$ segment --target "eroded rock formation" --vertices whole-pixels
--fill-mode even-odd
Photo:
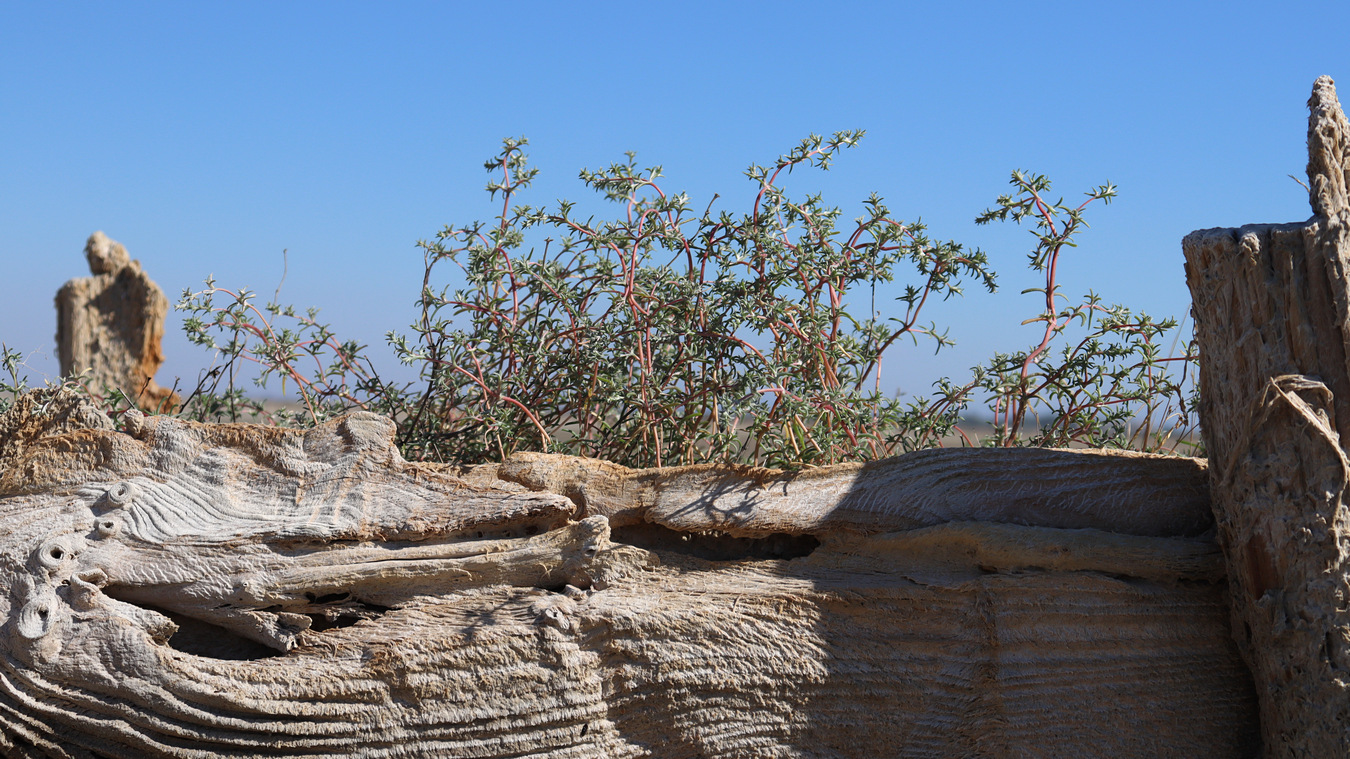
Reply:
[[[158,386],[152,378],[164,360],[161,345],[168,302],[160,288],[145,274],[138,261],[131,260],[124,246],[108,238],[100,231],[90,235],[84,252],[93,276],[69,280],[56,295],[58,354],[62,376],[86,374],[85,381],[93,392],[102,392],[104,388],[121,390],[145,411],[167,410],[179,402],[172,390]]]
[[[1350,467],[1344,442],[1350,431],[1350,270],[1350,129],[1329,77],[1317,79],[1310,102],[1308,179],[1313,216],[1308,222],[1196,231],[1183,241],[1201,359],[1202,425],[1210,459],[1219,533],[1233,587],[1233,625],[1246,660],[1251,664],[1261,698],[1263,735],[1269,756],[1350,756],[1350,513],[1346,498]]]
[[[533,455],[467,471],[410,464],[392,447],[390,421],[358,413],[311,430],[200,424],[130,414],[123,433],[73,395],[38,391],[0,418],[0,709],[0,751],[13,756],[183,756],[764,757],[1251,756],[1256,747],[1254,690],[1230,636],[1221,558],[1212,538],[1203,461],[1068,451],[935,451],[868,465],[800,474],[708,467],[635,471],[582,459]]]

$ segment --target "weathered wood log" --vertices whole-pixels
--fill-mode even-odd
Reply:
[[[387,419],[359,413],[307,431],[126,416],[122,433],[71,394],[38,391],[0,418],[0,753],[10,756],[152,757],[169,756],[775,757],[1252,756],[1256,744],[1254,691],[1230,635],[1221,556],[1207,529],[1205,469],[1200,462],[1087,451],[942,452],[792,476],[763,470],[697,468],[631,471],[594,461],[534,456],[462,472],[406,463],[393,446]]]
[[[1089,528],[1128,534],[1157,536],[1198,535],[1212,526],[1204,460],[1116,452],[1110,456],[1061,450],[1013,449],[933,449],[875,463],[841,465],[789,474],[774,470],[708,465],[634,471],[611,463],[567,456],[521,453],[504,462],[463,471],[468,479],[519,483],[530,489],[566,494],[592,514],[604,514],[615,528],[645,522],[685,532],[721,531],[739,537],[761,537],[774,533],[810,533],[842,530],[871,533],[929,526],[949,522],[977,520],[1066,529]],[[1046,496],[1051,481],[1056,497]]]
[[[58,321],[56,336],[61,374],[66,377],[83,374],[91,390],[101,393],[105,388],[122,390],[139,408],[148,411],[169,410],[180,401],[170,388],[162,388],[153,377],[163,362],[162,341],[168,302],[160,288],[143,271],[139,262],[131,259],[123,246],[96,231],[87,241],[85,254],[93,276],[73,279],[65,283],[55,296]]]
[[[1204,230],[1190,234],[1183,242],[1201,363],[1201,416],[1219,533],[1233,589],[1233,626],[1241,649],[1254,674],[1261,702],[1262,735],[1269,756],[1329,757],[1350,755],[1350,588],[1347,584],[1350,532],[1346,498],[1350,467],[1343,442],[1350,431],[1350,210],[1350,130],[1329,77],[1321,77],[1314,86],[1310,107],[1308,178],[1314,216],[1305,223]]]

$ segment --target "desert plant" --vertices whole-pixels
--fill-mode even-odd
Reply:
[[[12,408],[21,396],[35,390],[45,390],[39,405],[47,403],[57,393],[65,391],[73,392],[90,398],[98,409],[108,415],[116,426],[122,424],[122,413],[137,406],[124,390],[103,385],[95,386],[88,371],[51,381],[45,381],[41,388],[31,384],[27,374],[27,359],[22,353],[10,349],[7,345],[0,343],[0,415]]]
[[[352,407],[387,413],[398,422],[398,443],[409,458],[472,463],[503,458],[522,450],[566,452],[643,467],[725,460],[793,468],[882,456],[940,444],[954,434],[968,444],[979,444],[958,426],[981,394],[996,428],[984,445],[1125,445],[1152,450],[1176,447],[1188,420],[1183,385],[1165,365],[1194,357],[1159,357],[1158,342],[1177,325],[1102,304],[1092,292],[1081,304],[1063,307],[1058,262],[1084,226],[1084,208],[1114,198],[1115,187],[1103,184],[1077,207],[1045,200],[1051,184],[1042,176],[1014,172],[1014,189],[976,221],[1034,222],[1031,267],[1045,275],[1044,310],[1027,322],[1045,325],[1038,345],[977,365],[968,383],[939,379],[931,396],[907,400],[881,393],[882,358],[900,338],[928,339],[937,350],[950,343],[946,333],[919,320],[926,303],[959,294],[967,277],[992,291],[995,281],[984,253],[927,237],[923,225],[895,219],[878,196],[864,201],[864,214],[849,224],[818,196],[791,199],[780,181],[799,166],[826,168],[843,149],[855,146],[862,132],[841,132],[828,139],[813,136],[772,164],[747,169],[754,192],[744,213],[692,209],[688,196],[663,190],[660,167],[639,169],[634,158],[579,175],[583,183],[620,208],[612,221],[580,216],[567,200],[550,209],[519,203],[538,172],[527,164],[524,139],[505,140],[501,152],[485,164],[499,211],[491,222],[448,227],[422,243],[424,274],[411,335],[388,335],[401,360],[418,368],[420,382],[402,386],[383,382],[361,346],[338,341],[312,310],[305,313],[273,302],[259,308],[252,293],[215,287],[183,294],[187,334],[219,356],[180,412],[197,419],[314,423]],[[270,415],[241,390],[241,368],[255,363],[258,387],[278,379],[301,399],[300,414]],[[876,283],[892,281],[900,263],[914,269],[893,317],[884,318],[873,306]],[[440,283],[445,263],[457,265],[465,283],[457,289]]]
[[[661,167],[639,170],[633,156],[602,171],[581,171],[582,182],[622,208],[616,220],[580,219],[567,201],[550,211],[513,203],[536,175],[525,161],[524,140],[508,140],[487,167],[496,177],[487,190],[501,194],[501,211],[493,223],[446,228],[432,241],[423,243],[426,276],[413,338],[390,336],[403,360],[421,367],[423,390],[407,422],[408,444],[419,454],[468,462],[503,457],[519,449],[562,451],[643,466],[730,460],[795,467],[885,455],[892,449],[885,432],[903,423],[906,407],[879,391],[883,354],[901,337],[927,337],[939,348],[949,342],[944,333],[918,320],[927,301],[959,294],[962,277],[973,277],[991,290],[995,284],[983,253],[926,237],[923,225],[895,220],[878,196],[867,199],[863,216],[841,229],[840,211],[815,196],[791,200],[778,183],[785,173],[805,164],[825,169],[840,150],[855,145],[862,132],[843,132],[828,140],[813,136],[770,166],[747,169],[756,191],[747,213],[692,212],[687,195],[666,193],[658,183]],[[914,266],[918,278],[900,298],[901,316],[888,319],[849,312],[854,292],[890,280],[902,260]],[[435,268],[444,261],[458,263],[469,286],[453,291],[433,287]],[[538,227],[549,235],[541,247],[526,247],[527,234]]]
[[[1010,181],[1016,192],[998,197],[996,205],[976,218],[979,225],[998,221],[1031,222],[1036,243],[1028,257],[1031,268],[1044,274],[1045,286],[1024,291],[1043,297],[1043,311],[1022,323],[1044,325],[1040,341],[1029,350],[995,355],[989,363],[974,368],[974,385],[986,392],[994,427],[992,445],[1121,447],[1145,450],[1170,450],[1191,441],[1194,421],[1188,394],[1196,389],[1186,376],[1194,360],[1189,344],[1183,356],[1161,356],[1160,342],[1179,328],[1176,319],[1157,320],[1121,305],[1104,306],[1096,293],[1089,291],[1079,303],[1064,306],[1058,266],[1066,249],[1076,247],[1075,235],[1087,225],[1083,213],[1093,202],[1110,203],[1117,191],[1109,182],[1090,191],[1079,205],[1070,206],[1061,199],[1049,202],[1050,181],[1043,175],[1014,171]],[[1174,363],[1181,367],[1174,373],[1167,368]],[[1080,328],[1075,336],[1069,333],[1076,323]],[[1061,345],[1056,359],[1055,344]]]
[[[259,308],[255,294],[247,289],[233,290],[217,287],[211,277],[202,291],[185,290],[176,308],[187,312],[183,330],[194,344],[214,352],[215,359],[183,403],[178,415],[199,421],[263,421],[282,424],[313,425],[355,407],[399,417],[404,411],[399,402],[407,393],[406,386],[384,385],[362,344],[337,341],[329,325],[317,321],[318,309],[303,311],[271,301]],[[266,388],[271,379],[276,378],[284,397],[289,381],[303,408],[298,414],[283,407],[268,412],[263,403],[244,392],[242,382],[246,377],[257,387]]]
[[[0,342],[0,390],[0,414],[9,409],[17,397],[29,389],[26,371],[21,370],[24,365],[24,357],[22,353],[11,349],[6,345]]]

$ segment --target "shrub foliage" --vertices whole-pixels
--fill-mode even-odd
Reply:
[[[419,371],[417,383],[384,382],[361,345],[340,341],[312,310],[302,312],[274,301],[258,307],[255,293],[215,286],[183,294],[188,336],[218,358],[176,413],[199,420],[312,424],[356,407],[387,414],[398,422],[398,444],[408,458],[463,463],[499,460],[524,450],[570,453],[640,467],[730,461],[788,468],[870,459],[956,441],[966,444],[1123,447],[1170,451],[1187,440],[1190,355],[1162,356],[1160,347],[1178,324],[1102,304],[1095,293],[1068,305],[1058,278],[1058,263],[1083,227],[1086,207],[1115,197],[1111,184],[1093,189],[1079,206],[1048,200],[1049,179],[1014,171],[1012,189],[976,221],[1030,224],[1036,241],[1028,263],[1044,275],[1043,310],[1025,322],[1045,325],[1039,344],[977,365],[965,384],[939,379],[928,397],[905,399],[881,392],[882,359],[900,342],[950,345],[946,331],[921,319],[926,304],[961,294],[966,282],[993,291],[996,279],[983,252],[928,237],[923,224],[897,219],[876,194],[865,200],[863,216],[848,222],[818,195],[790,197],[783,182],[797,167],[824,169],[863,132],[841,132],[828,139],[812,136],[768,166],[750,166],[749,211],[696,210],[687,195],[663,189],[661,167],[639,168],[634,157],[579,177],[617,209],[610,219],[583,218],[567,200],[549,208],[520,203],[538,171],[528,165],[525,139],[508,139],[486,166],[498,212],[490,221],[447,227],[420,245],[426,266],[411,332],[387,336],[399,358]],[[298,410],[269,412],[244,390],[245,380],[295,393]],[[903,272],[903,292],[889,316],[874,310],[876,284],[895,280]],[[994,429],[978,442],[960,425],[973,406],[986,406]],[[4,352],[11,396],[22,386],[16,353]],[[453,267],[459,286],[447,286],[446,267]]]

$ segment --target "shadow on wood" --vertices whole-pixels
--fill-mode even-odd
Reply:
[[[0,747],[13,756],[294,756],[661,757],[1252,756],[1256,748],[1255,691],[1229,634],[1221,555],[1212,539],[1204,461],[1081,451],[931,451],[881,462],[801,473],[711,467],[634,471],[597,461],[537,455],[465,470],[405,463],[392,445],[391,422],[356,413],[311,430],[201,424],[130,414],[123,434],[73,395],[38,390],[0,420],[0,605]]]

